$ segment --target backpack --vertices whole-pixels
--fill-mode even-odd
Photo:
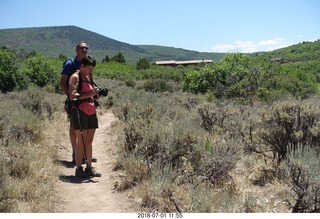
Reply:
[[[72,64],[73,69],[72,69],[74,73],[76,71],[75,58],[75,56],[71,57],[70,57],[66,59],[63,63],[62,68],[64,68],[64,67],[68,60],[69,61],[70,60]]]
[[[70,57],[63,62],[62,68],[64,68],[66,63],[70,60],[72,64],[72,74],[68,76],[68,79],[66,81],[66,85],[69,90],[69,80],[71,75],[75,72],[76,72],[76,66],[75,59],[76,57],[74,56],[72,57]]]

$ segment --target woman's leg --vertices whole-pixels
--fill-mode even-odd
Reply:
[[[76,135],[77,137],[77,141],[75,153],[76,159],[76,166],[79,167],[81,166],[84,152],[84,145],[82,140],[87,138],[85,138],[86,133],[83,132],[82,136],[80,130],[75,130]]]
[[[87,158],[87,167],[91,167],[92,165],[92,146],[93,140],[95,133],[96,129],[88,129],[83,131],[87,132],[86,133],[85,146]]]
[[[93,138],[95,133],[95,129],[88,129],[87,131],[86,129],[87,135],[86,148],[86,152],[88,156],[87,169],[86,167],[86,172],[89,177],[101,177],[101,173],[99,173],[94,169],[96,168],[92,167],[91,159],[88,158],[91,158],[92,156],[92,148]]]

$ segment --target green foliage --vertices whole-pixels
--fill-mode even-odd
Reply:
[[[140,59],[137,63],[136,68],[137,66],[137,70],[145,69],[143,70],[148,69],[150,68],[150,63],[145,59]]]
[[[183,83],[183,87],[184,91],[189,90],[195,93],[202,92],[200,93],[205,93],[210,90],[214,91],[218,97],[225,97],[230,98],[235,97],[239,97],[242,87],[238,87],[238,83],[240,83],[247,75],[249,67],[249,61],[248,57],[239,53],[234,54],[229,54],[225,56],[223,60],[218,63],[214,66],[205,67],[197,71],[190,72],[186,74]]]
[[[125,81],[132,80],[160,79],[167,80],[172,80],[177,82],[181,81],[182,77],[185,72],[191,71],[192,68],[177,68],[167,67],[155,65],[151,65],[149,69],[143,69],[139,70],[133,65],[125,63],[119,63],[114,61],[112,62],[102,63],[96,66],[94,71],[94,75],[99,77],[103,77],[111,79],[117,79]]]
[[[27,66],[24,72],[29,79],[31,83],[37,86],[42,87],[43,87],[49,84],[54,84],[58,82],[59,78],[59,76],[54,70],[50,63],[44,58],[38,55],[34,56],[36,57],[29,58],[27,62]]]
[[[216,98],[250,98],[257,97],[265,101],[273,101],[284,95],[292,95],[296,97],[306,98],[318,92],[318,87],[316,78],[313,74],[309,74],[299,69],[290,69],[276,62],[271,61],[252,64],[248,56],[239,53],[226,55],[224,59],[218,63],[212,66],[203,68],[199,70],[186,73],[183,79],[183,90],[186,91],[205,93],[209,91],[214,94]]]
[[[126,51],[133,56],[133,59],[138,60],[135,56],[138,54],[143,54],[144,50],[136,46],[121,42],[76,26],[56,26],[54,27],[40,27],[26,28],[4,29],[0,30],[1,34],[0,45],[15,49],[16,50],[23,49],[28,52],[35,51],[39,54],[46,56],[57,57],[61,54],[65,54],[68,57],[74,54],[75,46],[79,41],[79,39],[86,41],[88,43],[90,50],[90,54],[94,55],[96,60],[100,60],[107,54],[111,55],[120,51]]]
[[[308,60],[318,57],[302,51],[307,48],[317,53],[314,48],[318,48],[319,42],[313,43],[305,43],[292,48],[286,53],[280,50],[282,56],[291,57],[289,61],[284,57],[281,62],[276,61],[264,53],[259,53],[254,56],[250,56],[238,53],[234,54],[227,54],[219,63],[202,66],[191,66],[185,67],[179,66],[175,68],[156,65],[148,65],[148,59],[140,59],[136,66],[131,64],[127,64],[121,52],[111,58],[105,56],[109,61],[97,65],[94,72],[94,76],[121,80],[127,82],[134,82],[139,80],[160,79],[164,80],[168,82],[172,81],[180,83],[183,91],[190,91],[194,93],[210,93],[210,99],[237,99],[242,102],[250,102],[250,99],[258,98],[262,100],[271,102],[280,98],[285,95],[290,95],[302,98],[306,98],[318,92],[318,82],[319,78],[318,74],[320,65],[318,60]],[[59,80],[61,69],[61,61],[59,64],[59,59],[53,59],[45,58],[34,52],[28,53],[22,51],[10,51],[11,57],[4,55],[10,50],[2,50],[2,56],[6,63],[11,66],[11,70],[2,70],[1,75],[2,91],[17,89],[20,90],[25,89],[30,85],[40,86],[53,85],[57,92],[59,89]],[[297,65],[303,61],[310,64],[309,69],[305,64]],[[297,53],[303,53],[309,58],[305,58]],[[137,83],[128,83],[133,87]],[[5,64],[1,68],[7,68]],[[60,53],[60,58],[64,57]],[[294,57],[290,56],[294,53]]]
[[[310,74],[314,76],[318,77],[319,73],[320,61],[319,63],[320,57],[320,40],[316,40],[315,42],[303,42],[295,45],[280,49],[274,51],[254,54],[251,58],[253,65],[260,63],[269,63],[270,61],[277,62],[273,60],[282,60],[278,63],[281,64],[282,68],[287,70],[289,72],[299,70],[303,70],[306,74]]]
[[[135,72],[136,70],[134,66],[126,63],[120,63],[112,61],[108,62],[107,62],[99,64],[95,67],[94,72],[94,76],[107,78],[112,79],[126,80],[134,78],[134,74],[131,72]]]
[[[112,57],[111,57],[110,61],[114,61],[120,63],[126,63],[126,61],[124,57],[120,51],[118,54]]]
[[[4,48],[5,49],[0,49],[0,91],[4,93],[8,92],[13,90],[15,86],[15,82],[16,72],[14,56],[12,52]]]
[[[215,63],[221,60],[225,55],[225,53],[214,53],[200,52],[171,47],[162,46],[150,45],[139,45],[137,46],[141,48],[148,52],[149,53],[144,55],[149,62],[153,61],[166,60],[198,60],[211,59]]]
[[[111,61],[109,57],[109,56],[106,55],[105,58],[102,59],[102,63],[109,62]]]

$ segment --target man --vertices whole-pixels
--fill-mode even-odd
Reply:
[[[72,59],[68,59],[65,63],[63,69],[61,73],[60,86],[64,93],[67,97],[67,101],[69,101],[69,89],[68,91],[69,83],[69,79],[71,75],[80,69],[80,63],[81,59],[87,56],[88,50],[88,46],[86,42],[82,41],[80,41],[76,46],[76,56]],[[75,158],[76,136],[75,131],[70,121],[69,134],[70,141],[72,148],[72,163],[75,164]],[[92,162],[97,162],[96,158],[92,157]],[[70,116],[68,111],[67,110],[68,118],[70,120]]]

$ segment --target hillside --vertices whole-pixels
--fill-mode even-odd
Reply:
[[[74,54],[74,45],[81,40],[88,42],[90,48],[90,52],[99,62],[106,56],[112,57],[121,51],[128,63],[136,63],[139,59],[144,58],[152,62],[158,60],[175,60],[198,59],[212,59],[216,61],[220,60],[223,56],[223,54],[213,53],[203,53],[170,47],[152,46],[137,46],[115,40],[88,30],[75,26],[56,26],[52,27],[37,27],[27,28],[5,29],[0,29],[0,47],[4,46],[8,48],[17,50],[22,49],[29,52],[34,51],[47,56],[57,57],[61,54],[66,56],[70,56]]]
[[[294,70],[298,70],[316,75],[318,79],[318,82],[320,82],[319,78],[320,76],[320,41],[319,39],[313,42],[302,42],[294,45],[269,52],[267,52],[252,54],[252,58],[255,63],[261,63],[272,60],[281,63],[282,68],[286,68],[289,71]]]
[[[313,60],[319,60],[320,56],[320,39],[319,39],[314,42],[302,42],[294,45],[268,52],[257,53],[253,55],[256,56],[258,61],[262,61],[272,59],[282,59],[283,64],[284,63],[292,63],[308,61]]]
[[[212,59],[214,63],[215,62],[218,62],[224,55],[225,57],[225,53],[215,53],[199,52],[195,51],[187,50],[180,48],[169,47],[152,45],[136,45],[139,47],[143,49],[149,53],[151,58],[152,56],[155,60],[158,57],[162,57],[163,60],[182,60],[203,59]],[[193,58],[196,57],[198,58]]]

